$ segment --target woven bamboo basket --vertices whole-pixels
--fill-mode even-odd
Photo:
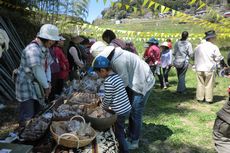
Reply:
[[[86,93],[77,92],[73,93],[68,99],[67,97],[67,103],[71,105],[72,104],[76,104],[83,105],[87,108],[92,108],[92,109],[96,107],[97,107],[100,102],[100,100],[99,96],[95,95],[97,94]]]
[[[95,139],[96,135],[96,131],[92,128],[91,129],[92,133],[92,137],[87,139],[79,140],[78,136],[70,133],[65,133],[61,135],[56,134],[53,129],[52,125],[51,124],[50,129],[51,133],[53,137],[57,143],[59,145],[60,145],[70,148],[76,148],[83,147],[89,144]],[[85,121],[83,117],[81,116],[75,115],[77,116],[72,117],[70,120],[70,121],[74,119],[75,118],[81,118],[85,124]],[[59,121],[62,122],[64,121]]]

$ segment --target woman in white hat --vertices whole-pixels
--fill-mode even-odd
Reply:
[[[51,24],[44,24],[40,29],[38,33],[36,38],[29,44],[26,47],[22,52],[20,65],[18,69],[16,81],[16,99],[20,102],[20,106],[19,123],[21,127],[25,125],[26,121],[30,120],[33,117],[42,109],[41,105],[45,104],[44,99],[48,97],[51,89],[50,83],[51,79],[50,64],[52,63],[52,59],[50,56],[48,48],[50,48],[55,42],[55,41],[59,40],[59,32],[57,27]]]
[[[166,89],[169,85],[168,76],[172,63],[172,54],[171,49],[170,51],[168,44],[170,43],[166,42],[164,42],[160,45],[161,51],[161,67],[163,71],[163,78],[164,88]]]

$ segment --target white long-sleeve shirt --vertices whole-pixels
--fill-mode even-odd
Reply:
[[[223,58],[223,57],[220,52],[218,47],[212,43],[208,41],[207,41],[198,45],[195,49],[195,63],[196,71],[202,71],[206,72],[213,71],[215,70],[216,66]]]
[[[170,50],[165,50],[167,51],[163,51],[161,55],[161,66],[162,68],[166,68],[168,66],[172,64],[172,51]]]

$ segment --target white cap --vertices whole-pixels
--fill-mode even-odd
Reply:
[[[98,41],[96,42],[92,45],[90,49],[90,53],[91,53],[93,57],[95,57],[100,53],[106,48],[106,44],[101,41]]]
[[[54,25],[50,24],[44,24],[40,29],[40,30],[37,35],[37,37],[43,38],[46,39],[55,41],[59,41],[60,40],[58,28]]]

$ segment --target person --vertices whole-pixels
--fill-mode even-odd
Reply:
[[[105,30],[102,35],[102,38],[105,42],[111,46],[118,47],[120,47],[125,50],[129,51],[133,53],[138,54],[134,45],[131,41],[128,41],[126,42],[116,37],[115,33],[111,30]]]
[[[215,148],[215,150],[219,153],[229,153],[230,143],[230,98],[221,109],[217,112],[217,116],[214,123],[213,130],[213,137]]]
[[[147,47],[143,56],[143,57],[146,62],[150,67],[153,73],[153,74],[157,74],[157,75],[159,79],[161,88],[163,89],[165,86],[163,79],[162,72],[161,73],[161,68],[160,64],[161,60],[160,61],[161,56],[160,49],[158,45],[159,43],[159,41],[153,37],[152,37],[146,42],[148,45],[148,47]]]
[[[60,96],[62,92],[64,85],[65,80],[67,80],[69,72],[69,63],[67,58],[64,53],[63,49],[65,38],[62,36],[60,36],[60,40],[56,42],[50,50],[51,54],[51,55],[53,58],[57,63],[60,68],[58,72],[54,73],[52,73],[51,80],[51,85],[52,87],[51,92],[49,97],[49,101],[50,101],[54,100],[56,95]],[[52,65],[51,67],[51,73],[52,71]]]
[[[173,55],[175,59],[174,58],[173,64],[177,71],[178,83],[176,92],[180,94],[185,94],[186,92],[185,78],[186,74],[189,64],[189,58],[193,56],[193,50],[192,45],[187,39],[189,35],[190,34],[186,31],[183,31],[181,35],[181,39],[176,42],[174,46],[174,51]]]
[[[216,39],[216,34],[214,30],[210,30],[210,31],[205,32],[205,37],[206,41],[198,45],[195,49],[195,67],[197,75],[197,83],[196,98],[198,102],[203,102],[212,103],[213,101],[213,90],[215,82],[215,72],[217,64],[221,62],[223,63],[224,59],[219,50],[219,49],[214,43]]]
[[[129,120],[128,135],[128,145],[129,149],[134,149],[138,148],[139,144],[139,140],[141,132],[142,122],[142,116],[144,111],[144,107],[147,101],[155,81],[154,77],[147,63],[141,59],[138,55],[126,51],[119,47],[110,46],[106,46],[103,42],[99,41],[94,43],[90,49],[90,51],[94,57],[101,56],[107,57],[111,63],[111,66],[114,72],[115,72],[120,76],[124,83],[132,108],[130,114]]]
[[[0,29],[0,59],[2,57],[2,53],[7,50],[8,50],[9,46],[9,41],[10,41],[8,36],[6,32],[4,31],[6,30]]]
[[[172,62],[172,54],[168,46],[169,45],[168,42],[164,42],[160,45],[161,51],[161,66],[163,70],[163,76],[164,88],[167,88],[169,86],[168,75],[171,68]]]
[[[69,64],[70,74],[69,74],[71,82],[74,78],[78,77],[75,74],[77,70],[81,70],[84,69],[85,65],[85,61],[84,60],[82,48],[80,47],[80,43],[84,41],[84,39],[83,38],[79,36],[74,36],[76,37],[72,37],[70,42],[69,45],[67,53],[67,58],[69,62]]]
[[[55,41],[59,40],[59,33],[58,29],[55,25],[49,24],[44,24],[40,29],[35,39],[29,44],[26,47],[22,52],[20,64],[17,73],[15,90],[16,92],[16,99],[20,102],[19,123],[19,127],[24,127],[27,121],[34,117],[42,108],[41,104],[44,104],[42,100],[45,98],[48,98],[51,90],[51,84],[50,86],[51,77],[50,64],[52,63],[52,59],[50,56],[48,48],[50,48],[55,42]],[[43,93],[44,90],[44,95]]]
[[[125,120],[128,119],[130,113],[131,107],[122,79],[117,74],[113,72],[111,67],[110,62],[106,57],[100,56],[95,59],[95,60],[93,64],[93,68],[96,73],[97,73],[99,77],[104,78],[104,88],[105,94],[104,99],[102,103],[102,108],[108,109],[110,107],[117,115],[117,119],[115,123],[115,135],[118,141],[119,145],[119,152],[122,153],[128,153],[129,151],[127,142],[125,138],[125,131],[124,133],[125,127]]]

